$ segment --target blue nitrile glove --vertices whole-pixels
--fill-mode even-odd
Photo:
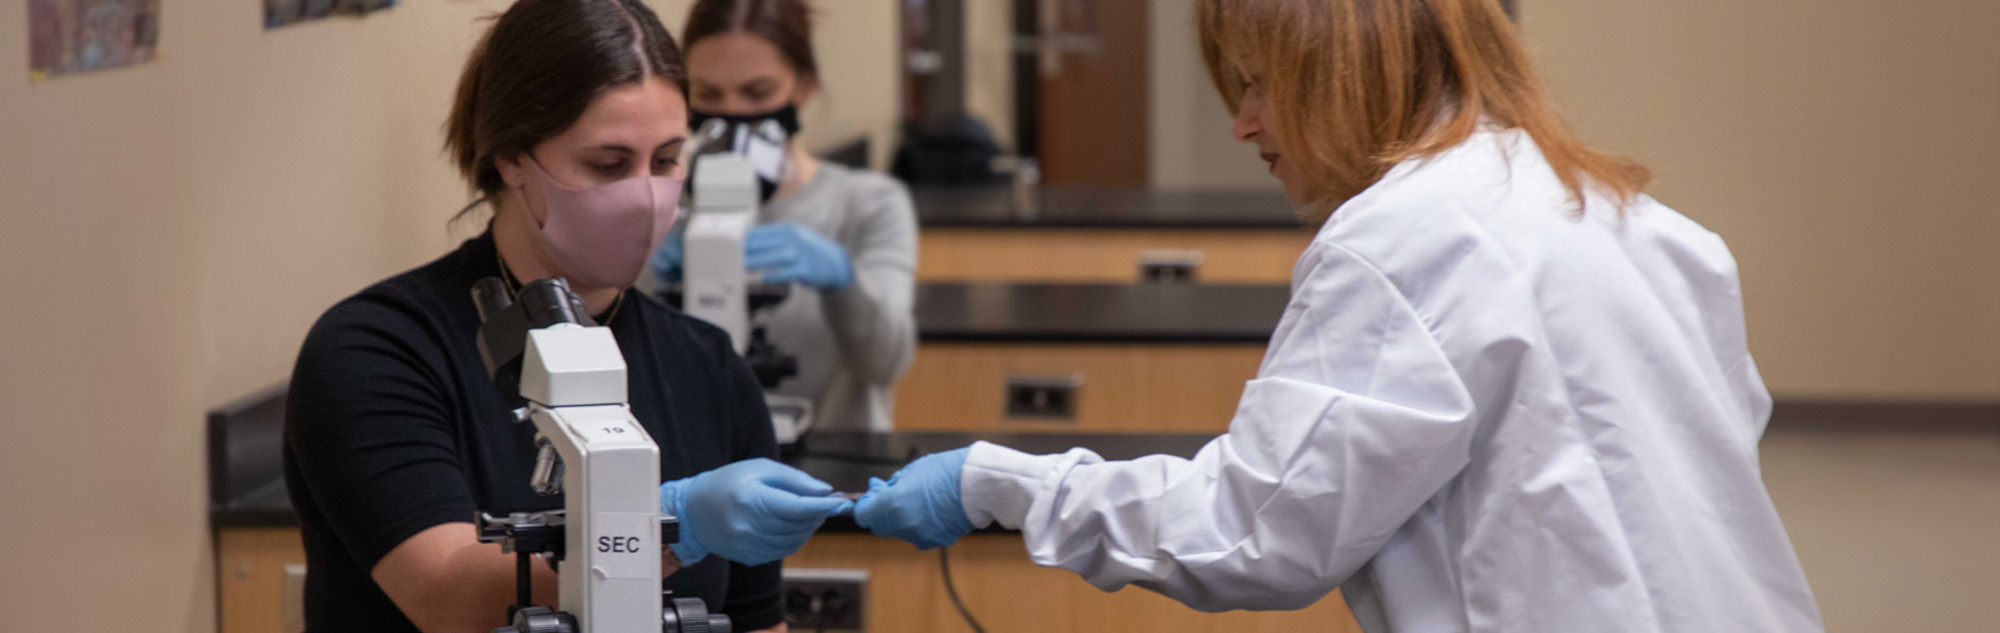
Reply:
[[[826,518],[850,511],[853,502],[831,495],[833,488],[803,472],[770,459],[760,458],[731,464],[684,479],[663,483],[659,490],[661,512],[679,518],[680,540],[672,545],[677,557],[685,564],[693,564],[711,553],[744,565],[760,565],[781,559],[800,549]]]
[[[748,270],[762,272],[764,281],[770,283],[798,283],[825,291],[841,291],[853,283],[854,271],[847,252],[843,247],[809,228],[795,223],[775,223],[756,227],[747,234],[745,266]]]
[[[677,229],[670,232],[650,258],[648,266],[663,289],[667,284],[681,281],[683,277],[683,265],[685,249],[685,230]]]
[[[960,477],[970,448],[960,449],[924,456],[894,474],[887,483],[871,478],[869,490],[856,504],[855,521],[879,536],[903,539],[924,550],[950,545],[974,529],[961,502]]]

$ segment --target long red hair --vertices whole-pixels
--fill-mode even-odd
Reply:
[[[1462,143],[1485,122],[1522,130],[1534,140],[1580,208],[1587,189],[1597,189],[1622,206],[1632,201],[1651,179],[1650,171],[1633,160],[1597,152],[1584,145],[1551,107],[1514,26],[1496,0],[1201,0],[1196,11],[1203,61],[1231,113],[1237,110],[1247,83],[1239,68],[1258,73],[1270,113],[1276,117],[1279,145],[1310,181],[1308,195],[1318,219],[1373,184],[1398,162],[1435,155]]]

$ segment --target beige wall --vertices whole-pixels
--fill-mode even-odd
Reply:
[[[1013,46],[1011,0],[968,0],[964,6],[965,102],[968,113],[987,124],[1006,152],[1014,152]]]
[[[1982,433],[1923,433],[1779,430],[1767,434],[1761,448],[1764,477],[1814,591],[1829,633],[1955,633],[1993,630],[2000,619],[2000,603],[1992,598],[2000,584],[2000,547],[1993,538],[2000,530],[2000,438],[1991,429]]]
[[[447,225],[467,196],[440,151],[440,131],[456,75],[481,26],[474,18],[507,6],[500,0],[411,3],[363,20],[334,20],[265,32],[255,2],[168,2],[162,20],[162,62],[27,85],[25,46],[0,46],[0,107],[0,280],[13,308],[0,315],[0,401],[8,405],[0,458],[0,506],[20,512],[0,546],[0,609],[19,630],[214,630],[201,414],[207,409],[284,379],[305,331],[327,305],[373,281],[436,257],[478,227]],[[894,0],[821,2],[820,52],[831,95],[807,113],[808,143],[820,145],[875,134],[878,158],[888,153],[897,93],[892,75]],[[0,42],[26,42],[24,1],[0,1]],[[655,0],[664,19],[677,29],[688,2]]]
[[[206,408],[283,378],[305,328],[327,305],[371,280],[432,257],[450,243],[444,220],[466,198],[439,156],[438,130],[452,79],[470,41],[473,16],[495,2],[415,3],[364,21],[337,21],[264,33],[254,3],[167,3],[162,22],[164,61],[31,85],[21,81],[24,47],[0,47],[0,68],[17,69],[0,87],[0,205],[9,221],[0,238],[6,293],[23,309],[5,311],[0,378],[10,410],[0,453],[0,506],[21,509],[14,536],[0,541],[0,610],[17,616],[19,629],[213,631],[201,415]],[[24,42],[23,2],[0,4],[0,41]]]
[[[1278,184],[1269,174],[1253,148],[1233,139],[1231,115],[1215,91],[1201,59],[1194,26],[1194,0],[1155,0],[1151,12],[1149,96],[1151,141],[1150,176],[1153,187],[1164,189],[1278,190]]]
[[[1524,1],[1524,29],[1556,98],[1586,138],[1641,158],[1657,169],[1652,194],[1726,237],[1741,263],[1752,345],[1773,391],[1789,396],[2000,398],[2000,193],[2000,48],[2000,2],[1739,2],[1699,0],[1626,3]]]

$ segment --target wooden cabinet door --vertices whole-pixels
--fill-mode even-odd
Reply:
[[[1144,0],[1057,0],[1040,5],[1055,12],[1043,19],[1052,28],[1042,36],[1063,39],[1044,49],[1043,67],[1039,80],[1039,142],[1042,182],[1051,185],[1144,186],[1149,183],[1148,2]],[[1082,46],[1066,45],[1071,40]]]
[[[219,633],[280,633],[284,631],[282,602],[285,583],[285,565],[290,564],[304,565],[305,557],[299,531],[292,528],[234,528],[221,530],[218,536]]]

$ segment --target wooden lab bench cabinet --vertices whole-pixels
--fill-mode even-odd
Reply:
[[[1303,611],[1200,613],[1137,587],[1110,594],[1099,591],[1068,571],[1040,567],[1028,560],[1018,535],[980,534],[967,537],[950,549],[953,579],[968,607],[990,633],[1042,631],[1089,633],[1289,633],[1300,631],[1359,633],[1359,629],[1336,592]],[[904,543],[863,534],[846,533],[817,535],[801,552],[785,561],[789,567],[854,568],[869,570],[865,609],[868,633],[953,633],[969,631],[945,592],[937,552],[921,552]],[[220,633],[279,633],[283,631],[281,602],[285,564],[305,561],[296,528],[226,528],[219,531]]]
[[[1194,277],[1199,283],[1289,283],[1294,263],[1312,238],[1312,232],[1303,228],[1265,230],[1048,228],[1044,229],[993,228],[926,228],[921,232],[917,273],[920,281],[1003,281],[1085,283],[1131,283],[1141,280],[1141,260],[1154,251],[1188,251],[1201,255]]]
[[[217,531],[218,624],[220,633],[281,633],[286,630],[284,600],[286,565],[305,565],[305,556],[298,528],[226,528]]]
[[[1131,283],[1141,279],[1139,262],[1150,251],[1194,251],[1201,256],[1193,279],[1202,283],[1288,283],[1293,264],[1315,231],[1278,191],[1158,190],[1142,187],[1093,187],[1057,186],[1024,190],[992,185],[948,186],[930,185],[911,188],[920,226],[918,278],[923,281],[1001,281],[1083,283]]]
[[[896,388],[896,429],[908,431],[1209,433],[1225,433],[1246,382],[1255,377],[1266,347],[1262,343],[1140,344],[1097,344],[928,343],[919,347],[910,371]],[[1042,407],[1033,406],[1034,390],[1067,391]]]
[[[1226,431],[1246,382],[1255,378],[1273,330],[1289,302],[1289,286],[1282,284],[1045,284],[988,282],[984,283],[928,283],[919,287],[917,312],[921,341],[910,369],[896,387],[894,419],[898,431],[952,431],[1028,433],[1221,433]]]

